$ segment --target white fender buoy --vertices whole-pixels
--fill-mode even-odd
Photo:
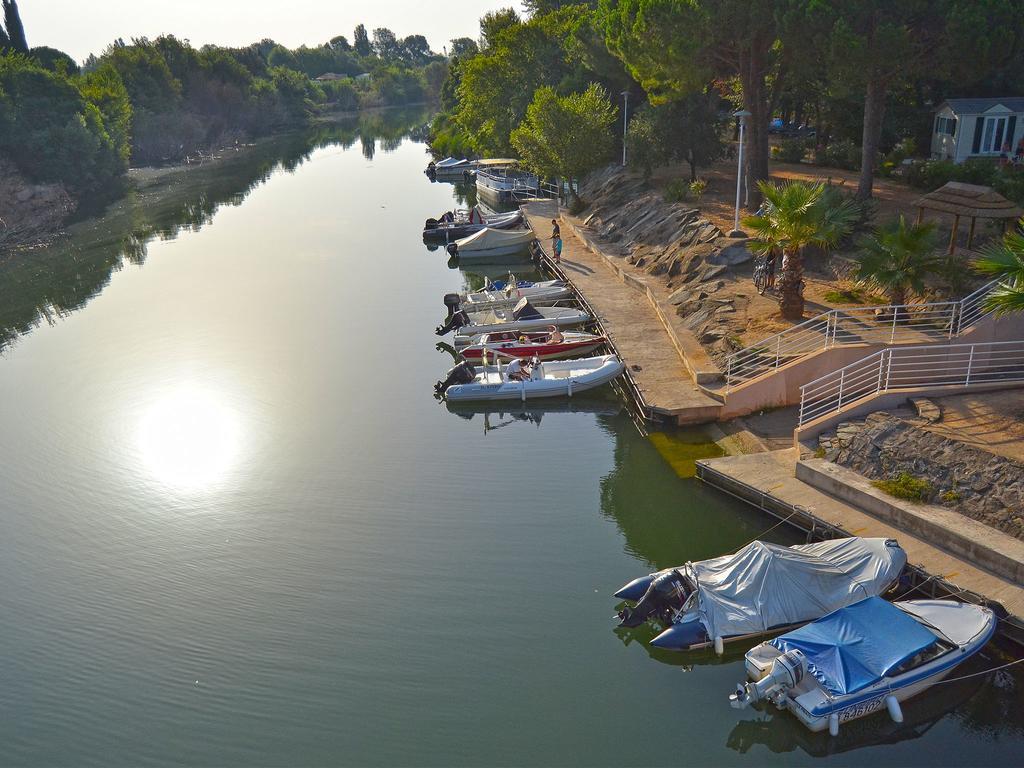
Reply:
[[[828,727],[830,736],[834,737],[838,735],[839,729],[839,718],[837,713],[833,713],[829,715]]]
[[[525,381],[521,381],[521,401],[524,402],[526,401],[526,392]]]
[[[570,377],[570,379],[568,379],[568,384],[567,393],[569,397],[572,397],[572,387],[573,381]]]
[[[714,650],[717,655],[724,655],[724,642],[722,636],[716,636],[714,639]]]
[[[891,694],[885,697],[885,701],[888,712],[893,722],[898,724],[903,722],[903,715],[900,704],[896,697]]]

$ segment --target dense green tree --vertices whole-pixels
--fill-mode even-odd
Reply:
[[[113,45],[107,50],[102,58],[113,66],[118,72],[128,91],[133,107],[137,110],[147,110],[151,112],[164,112],[175,108],[181,100],[182,83],[175,78],[162,53],[147,40],[140,40],[130,46],[122,45]]]
[[[434,53],[432,52],[426,39],[423,35],[411,35],[404,38],[399,45],[400,50],[399,55],[402,61],[410,66],[422,66],[434,58]]]
[[[80,76],[77,81],[78,88],[87,101],[96,105],[103,117],[105,129],[110,137],[120,163],[123,169],[127,169],[130,153],[131,128],[133,111],[127,90],[116,69],[108,63],[103,63],[91,71]]]
[[[574,181],[608,162],[614,146],[611,128],[616,119],[618,110],[610,103],[608,93],[599,84],[592,84],[583,92],[559,97],[554,89],[546,86],[538,89],[527,111],[525,120],[511,133],[511,142],[520,155],[525,165],[543,177],[558,177]]]
[[[1021,219],[1018,230],[1008,232],[1001,243],[992,245],[985,249],[974,265],[980,273],[999,279],[999,285],[986,301],[986,309],[993,310],[999,314],[1024,311],[1024,233],[1024,219]]]
[[[924,295],[927,279],[943,269],[943,260],[936,251],[937,241],[934,223],[909,224],[901,217],[880,227],[871,235],[862,239],[859,245],[860,251],[857,258],[858,266],[855,276],[857,280],[870,287],[884,292],[892,305],[906,305],[911,294]]]
[[[385,62],[393,62],[401,59],[402,51],[402,47],[394,32],[387,28],[376,28],[373,32],[373,41],[372,45],[373,53]]]
[[[685,162],[689,165],[691,181],[696,181],[698,168],[705,167],[722,156],[725,148],[720,100],[716,93],[694,93],[658,106],[654,106],[638,114],[630,124],[627,142],[632,152],[633,160],[649,175],[654,166]]]
[[[369,38],[364,24],[359,24],[354,28],[353,39],[353,47],[355,51],[359,56],[364,57],[371,55],[372,50]]]
[[[560,42],[549,34],[537,20],[507,27],[484,52],[465,61],[457,71],[461,78],[457,89],[458,106],[453,119],[476,152],[501,156],[511,151],[510,133],[522,120],[537,88],[557,85],[569,71]]]
[[[333,49],[345,52],[351,51],[352,47],[344,35],[339,35],[332,38],[329,42],[329,46]]]
[[[0,0],[3,7],[7,41],[5,45],[17,52],[28,53],[29,49],[23,24],[21,19],[16,0]]]
[[[757,182],[768,178],[768,125],[776,92],[784,81],[786,49],[778,46],[780,28],[774,0],[602,0],[601,7],[609,49],[621,58],[655,104],[700,89],[714,76],[727,78],[736,77],[740,83],[743,107],[751,113],[746,134],[748,164],[746,169],[752,206],[759,202]]]
[[[72,57],[60,50],[46,46],[40,46],[30,49],[29,56],[39,62],[43,67],[52,71],[61,71],[70,74],[78,74],[80,70],[79,66]]]
[[[34,180],[62,182],[74,192],[82,194],[101,190],[126,170],[127,155],[123,142],[127,139],[115,128],[113,135],[105,126],[103,113],[64,73],[48,71],[27,57],[13,52],[0,55],[0,133],[0,154],[10,158],[23,174]]]
[[[797,182],[775,185],[761,181],[759,187],[766,205],[762,215],[747,217],[742,224],[753,233],[749,245],[754,252],[766,256],[774,252],[782,254],[782,266],[779,282],[781,313],[784,318],[795,321],[803,320],[804,309],[803,284],[803,269],[804,248],[810,244],[824,247],[833,246],[850,232],[858,215],[857,209],[848,200],[833,206],[825,194],[825,185]]]
[[[485,47],[489,47],[495,44],[499,35],[506,30],[521,23],[521,19],[513,8],[505,8],[486,13],[480,20],[481,37]]]
[[[474,55],[479,52],[478,45],[473,39],[466,37],[451,39],[451,45],[448,53],[451,58],[456,58]]]

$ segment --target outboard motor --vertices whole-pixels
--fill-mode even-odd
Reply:
[[[742,709],[757,701],[766,700],[782,708],[781,703],[784,699],[788,690],[797,686],[803,679],[807,671],[807,657],[798,649],[791,649],[775,659],[768,674],[760,680],[737,685],[736,693],[730,695],[730,705],[736,709]]]
[[[620,627],[637,627],[652,617],[660,618],[664,624],[670,623],[674,613],[684,605],[688,597],[697,588],[692,580],[677,569],[673,569],[656,577],[651,583],[647,590],[633,608],[628,607],[619,612]]]
[[[456,293],[448,293],[443,296],[443,302],[447,310],[446,321],[450,320],[453,315],[459,310],[461,303],[461,296]]]
[[[425,220],[424,226],[424,230],[430,230],[437,229],[439,225],[439,221],[434,218],[429,218]]]
[[[465,311],[459,309],[450,313],[443,324],[436,327],[435,332],[437,335],[442,336],[454,330],[461,328],[466,325],[470,324],[470,320]]]
[[[464,360],[456,365],[447,372],[446,377],[443,381],[438,381],[435,385],[435,393],[442,397],[449,387],[454,384],[467,384],[472,382],[475,378],[476,374],[476,370],[469,362]]]

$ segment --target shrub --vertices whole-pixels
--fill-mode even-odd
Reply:
[[[906,472],[901,472],[894,479],[873,481],[872,485],[894,497],[915,502],[922,502],[931,497],[933,490],[932,486],[925,480],[913,476]]]
[[[804,140],[797,138],[784,140],[779,147],[778,158],[781,162],[791,163],[800,163],[804,157],[806,149]]]
[[[953,489],[950,489],[941,494],[940,498],[943,502],[950,503],[955,503],[961,499],[960,493]]]
[[[707,181],[704,179],[698,179],[689,183],[688,188],[689,192],[698,202],[706,190],[707,186]]]
[[[856,170],[860,168],[861,160],[861,149],[853,142],[849,140],[838,140],[820,148],[816,154],[816,162],[820,165],[850,170]]]
[[[686,200],[690,191],[689,184],[685,181],[681,179],[673,179],[665,185],[663,196],[666,202],[681,202]]]

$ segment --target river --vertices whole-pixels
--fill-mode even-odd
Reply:
[[[721,554],[755,537],[772,522],[686,476],[686,461],[664,461],[700,450],[701,436],[683,432],[644,438],[611,394],[583,398],[574,408],[451,413],[431,393],[451,359],[434,348],[442,296],[480,278],[449,268],[441,251],[427,252],[418,236],[423,220],[455,205],[452,186],[427,182],[421,117],[397,112],[265,142],[209,169],[191,170],[142,187],[98,219],[78,223],[68,241],[0,263],[0,526],[0,687],[2,763],[24,765],[519,765],[1012,764],[1024,749],[1022,677],[1002,674],[949,685],[905,706],[907,723],[897,728],[882,715],[846,727],[837,740],[809,735],[782,713],[730,710],[726,697],[743,675],[741,657],[652,655],[638,636],[614,631],[612,590],[651,569]],[[984,655],[964,670],[982,670],[994,662]]]

